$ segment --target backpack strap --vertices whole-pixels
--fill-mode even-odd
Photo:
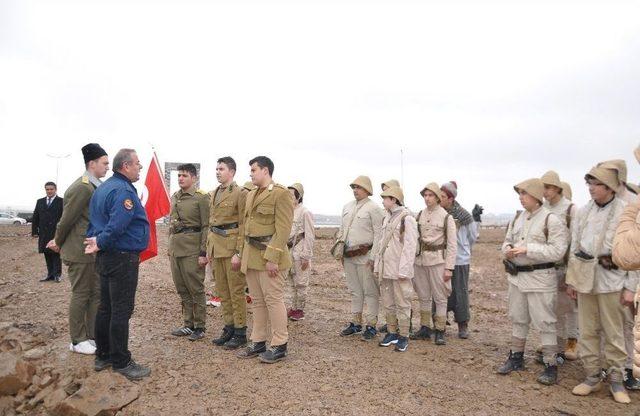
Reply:
[[[567,226],[570,230],[571,226],[571,211],[575,204],[571,203],[568,208],[565,214],[566,222]]]

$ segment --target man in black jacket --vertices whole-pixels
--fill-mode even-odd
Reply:
[[[39,253],[44,253],[47,266],[47,276],[40,281],[53,281],[60,282],[62,269],[60,255],[46,247],[47,243],[54,238],[57,224],[62,215],[63,207],[63,198],[56,195],[57,187],[54,182],[47,182],[45,185],[46,197],[37,200],[36,206],[33,214],[32,227],[32,237],[38,237],[38,249]]]

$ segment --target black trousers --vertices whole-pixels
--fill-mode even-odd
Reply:
[[[470,269],[470,265],[456,265],[454,269],[451,282],[452,282],[452,292],[448,298],[447,307],[447,312],[452,311],[454,312],[454,319],[456,323],[468,322],[470,319],[470,309],[468,288],[468,284]],[[432,303],[432,313],[435,317],[435,303]]]
[[[60,277],[62,273],[62,266],[61,259],[59,253],[56,253],[48,249],[44,249],[44,255],[47,267],[47,277],[52,278],[56,277]]]
[[[96,269],[100,277],[100,288],[101,292],[100,301],[97,313],[95,326],[96,356],[101,359],[110,361],[113,368],[125,368],[131,360],[131,354],[128,348],[129,330],[129,321],[133,313],[138,280],[139,260],[139,254],[126,252],[98,252],[96,259]]]

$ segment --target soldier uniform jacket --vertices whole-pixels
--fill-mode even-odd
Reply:
[[[90,177],[90,173],[86,173],[72,183],[65,193],[63,205],[63,213],[61,218],[57,225],[55,236],[55,243],[60,249],[61,258],[66,261],[80,263],[91,263],[95,261],[95,256],[83,253],[85,248],[84,243],[89,222],[89,204],[96,187],[95,183],[99,183],[98,179]]]
[[[202,190],[192,187],[185,191],[181,189],[173,194],[171,201],[169,246],[169,255],[177,257],[182,257],[198,255],[201,256],[206,256],[206,249],[208,233],[209,215],[209,194]],[[184,227],[193,229],[179,232]]]
[[[293,224],[289,238],[291,240],[295,238],[294,245],[292,249],[292,254],[294,259],[301,259],[310,260],[313,255],[313,247],[315,239],[315,233],[313,216],[307,208],[300,203],[294,210]],[[304,237],[300,236],[304,232]]]
[[[278,263],[279,270],[283,271],[291,267],[291,258],[287,245],[288,237],[291,230],[293,219],[293,202],[287,188],[273,182],[265,188],[251,190],[247,196],[244,217],[244,235],[245,239],[242,249],[241,271],[246,274],[247,269],[260,270],[266,270],[266,262]],[[266,250],[261,250],[245,241],[249,237],[263,237],[270,236],[270,240],[266,242]]]
[[[364,264],[369,260],[373,261],[378,250],[378,244],[380,239],[382,223],[384,216],[383,210],[367,197],[359,201],[353,200],[344,206],[342,212],[342,220],[339,232],[342,240],[346,235],[345,246],[347,250],[351,247],[367,244],[373,246],[368,256],[353,257],[348,260],[358,264]],[[351,222],[351,228],[347,229]]]
[[[544,207],[541,207],[531,213],[524,211],[513,221],[509,224],[502,248],[503,255],[510,248],[525,247],[528,252],[524,255],[520,255],[510,260],[517,265],[531,265],[547,263],[556,263],[562,259],[567,249],[569,238],[569,232],[561,220]],[[508,274],[508,281],[517,287],[522,292],[556,292],[558,284],[555,267],[527,272],[520,272],[515,276]],[[545,237],[545,223],[547,232]]]
[[[376,256],[374,266],[374,272],[379,274],[379,277],[389,279],[407,278],[411,279],[414,275],[414,264],[418,234],[416,221],[407,209],[403,207],[398,207],[391,213],[387,213],[383,221],[382,234],[379,247],[379,251]],[[407,214],[404,220],[404,226],[402,226],[402,221],[397,221],[402,214]],[[382,246],[387,239],[388,241],[386,248]],[[393,233],[389,240],[388,233]]]
[[[240,253],[243,245],[242,238],[244,227],[244,214],[247,191],[233,182],[225,188],[220,185],[211,193],[209,226],[219,226],[236,223],[238,224],[238,228],[229,229],[225,231],[227,235],[225,236],[209,231],[208,235],[207,252],[211,258],[224,258],[231,257],[236,253]]]
[[[445,269],[453,270],[456,262],[457,248],[457,232],[454,218],[442,207],[438,205],[432,211],[425,207],[416,217],[418,224],[421,241],[426,244],[431,245],[441,245],[445,243],[445,235],[444,231],[445,217],[447,221],[446,249],[435,251],[424,251],[415,259],[415,264],[419,266],[431,266],[445,264]]]

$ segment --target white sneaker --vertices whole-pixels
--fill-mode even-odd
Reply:
[[[96,346],[95,348],[89,341],[84,341],[75,345],[71,344],[70,345],[70,350],[73,352],[88,355],[94,355],[96,350]]]
[[[89,339],[90,340],[86,340],[94,347],[96,347],[96,345],[95,340]]]

